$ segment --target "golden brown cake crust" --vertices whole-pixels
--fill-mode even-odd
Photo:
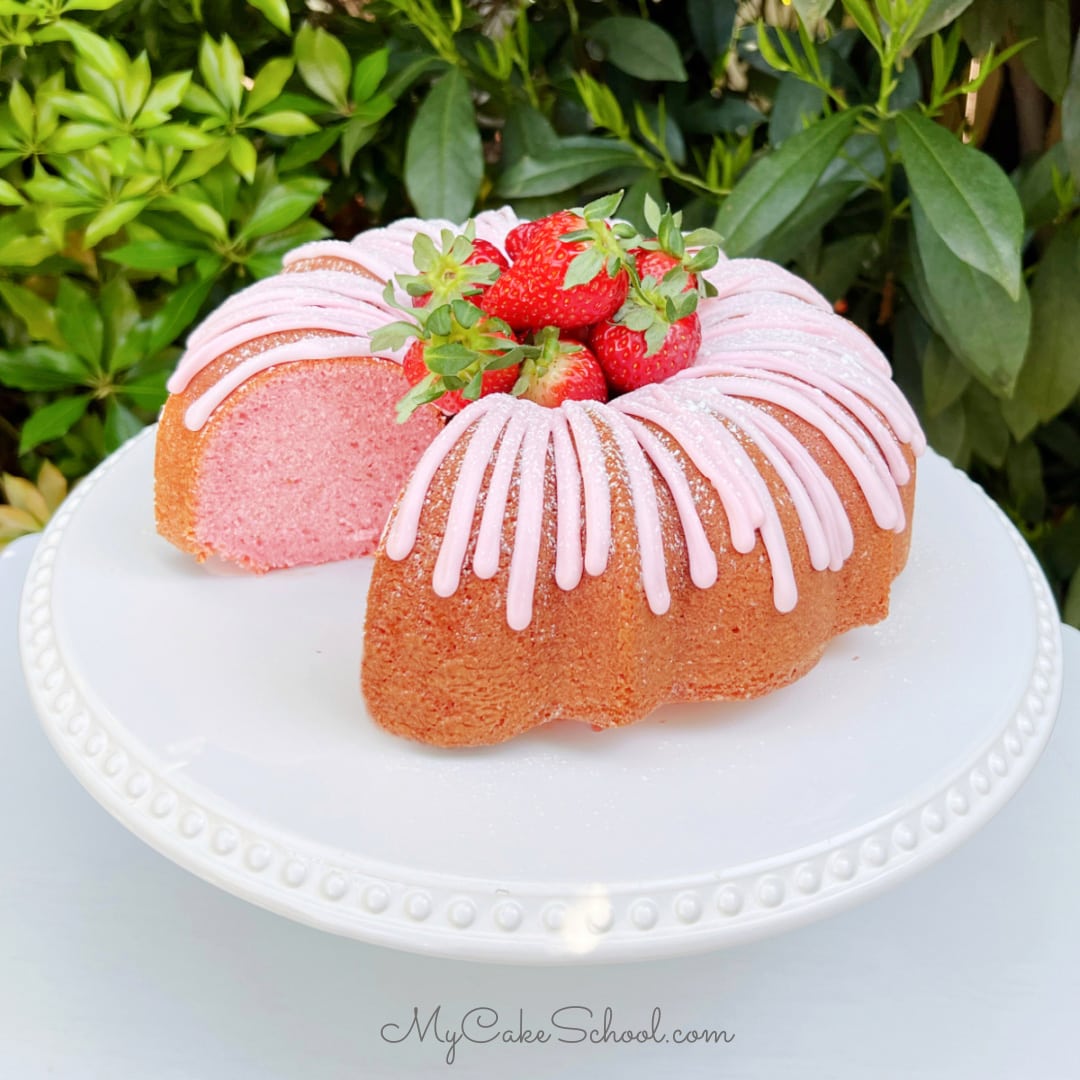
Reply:
[[[816,664],[830,638],[855,626],[879,621],[887,615],[890,584],[907,559],[911,527],[898,534],[877,527],[854,476],[825,436],[810,424],[774,405],[756,401],[794,433],[830,477],[851,518],[855,551],[838,572],[812,569],[793,506],[768,461],[749,448],[776,501],[793,560],[800,601],[791,613],[780,614],[773,603],[770,562],[761,542],[747,555],[734,551],[723,506],[711,484],[666,433],[652,429],[683,464],[720,569],[713,587],[701,590],[690,581],[685,543],[670,492],[654,470],[672,598],[668,614],[653,614],[642,591],[630,495],[619,456],[605,437],[607,462],[611,475],[613,548],[608,569],[566,593],[555,584],[554,515],[546,514],[532,622],[523,632],[509,629],[505,609],[516,502],[514,489],[503,525],[503,557],[496,577],[483,581],[470,572],[476,537],[470,538],[460,585],[452,598],[436,597],[430,583],[454,488],[450,478],[430,489],[413,553],[399,563],[378,552],[369,592],[362,674],[363,691],[371,716],[389,731],[439,746],[475,746],[503,741],[553,719],[576,719],[603,728],[636,722],[662,703],[751,698],[791,683]],[[910,523],[914,492],[914,456],[903,447],[913,477],[900,493]],[[465,439],[452,450],[439,475],[453,477],[467,446]],[[549,460],[545,482],[548,506],[555,497],[554,467]]]

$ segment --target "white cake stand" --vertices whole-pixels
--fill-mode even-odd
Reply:
[[[24,666],[34,704],[59,755],[96,799],[145,842],[208,881],[263,907],[339,934],[418,952],[505,962],[605,961],[665,956],[719,947],[798,926],[881,892],[949,852],[985,823],[1023,783],[1047,741],[1061,694],[1061,632],[1044,579],[1023,541],[982,492],[939,457],[921,462],[912,559],[895,586],[889,620],[836,639],[815,671],[793,686],[751,703],[667,707],[633,728],[602,733],[562,723],[492,749],[443,752],[387,735],[366,716],[357,685],[369,560],[255,576],[190,560],[155,535],[152,512],[153,430],[130,442],[79,486],[45,534],[28,574],[19,628]]]

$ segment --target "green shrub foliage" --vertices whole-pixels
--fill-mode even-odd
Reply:
[[[635,220],[648,193],[682,208],[687,227],[715,226],[729,255],[773,258],[804,275],[883,346],[937,449],[980,481],[1024,531],[1046,566],[1070,621],[1080,624],[1080,3],[1015,0],[712,0],[533,0],[341,0],[310,5],[289,0],[0,0],[0,467],[14,476],[39,476],[45,461],[74,481],[155,416],[183,339],[197,320],[232,291],[278,270],[283,252],[306,240],[355,232],[411,213],[462,220],[478,209],[507,203],[528,217],[625,187],[624,214]]]

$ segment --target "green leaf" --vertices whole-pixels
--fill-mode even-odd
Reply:
[[[871,7],[867,0],[842,0],[844,8],[863,34],[879,54],[883,47],[883,39],[877,16]]]
[[[242,99],[244,73],[243,60],[235,44],[228,35],[224,35],[219,45],[208,36],[204,36],[199,52],[199,70],[208,88],[216,99],[231,113],[238,113]]]
[[[352,79],[351,95],[354,102],[365,102],[374,96],[387,71],[389,62],[389,49],[383,48],[361,58],[355,66]]]
[[[835,0],[792,0],[792,4],[805,25],[811,27],[815,25],[828,14],[829,10],[833,7]]]
[[[731,46],[738,7],[737,0],[689,0],[687,10],[693,41],[703,56],[711,63],[723,56]]]
[[[407,140],[404,174],[406,189],[418,213],[424,217],[440,217],[456,222],[463,222],[471,213],[483,178],[484,168],[482,145],[468,83],[460,70],[454,69],[435,83],[418,110]]]
[[[826,99],[825,92],[819,87],[807,83],[792,75],[786,75],[781,78],[774,98],[768,126],[769,140],[774,147],[778,147],[789,137],[801,132],[822,114]]]
[[[131,269],[156,272],[175,269],[189,264],[205,253],[205,249],[201,249],[188,245],[163,240],[132,242],[104,254],[105,258]]]
[[[1061,110],[1062,140],[1071,175],[1080,189],[1080,33],[1078,33],[1074,49],[1068,85],[1062,100]]]
[[[1028,404],[1039,420],[1045,423],[1066,409],[1080,392],[1080,236],[1080,219],[1074,219],[1070,224],[1059,229],[1048,245],[1037,270],[1031,289],[1032,311],[1032,332],[1029,350],[1016,386],[1015,398]]]
[[[32,139],[34,135],[35,121],[34,107],[31,98],[17,79],[11,84],[8,94],[8,104],[11,117],[17,129],[28,139]]]
[[[900,147],[913,198],[946,246],[961,260],[1000,283],[1011,298],[1017,300],[1021,286],[1021,266],[1020,253],[1024,218],[1016,191],[998,165],[984,153],[964,145],[946,129],[915,112],[903,112],[896,119]]]
[[[305,23],[296,36],[294,50],[301,76],[309,88],[321,98],[341,108],[346,107],[348,89],[352,66],[346,48],[338,39],[321,28],[312,27],[310,23]]]
[[[289,226],[309,212],[328,185],[328,181],[312,177],[299,177],[273,186],[262,196],[239,234],[241,239],[252,239],[276,232]]]
[[[1018,35],[1021,39],[1032,38],[1036,39],[1020,53],[1020,59],[1035,82],[1053,101],[1061,101],[1069,77],[1070,35],[1070,21],[1069,0],[1038,0],[1017,5],[1014,9]]]
[[[104,325],[100,311],[90,296],[69,277],[61,277],[56,300],[57,321],[60,330],[71,349],[94,370],[100,370],[104,338]]]
[[[962,27],[964,40],[973,56],[983,56],[992,45],[1000,43],[1004,38],[1010,24],[1011,5],[1000,0],[976,0],[962,15]]]
[[[591,136],[573,136],[558,141],[554,148],[541,156],[525,155],[505,171],[499,181],[497,189],[500,195],[514,199],[550,195],[566,191],[607,171],[637,164],[638,160],[632,149],[619,141]]]
[[[0,296],[15,315],[25,324],[30,335],[35,340],[47,342],[61,349],[66,349],[67,345],[57,325],[56,311],[47,301],[31,290],[14,282],[0,279]]]
[[[630,75],[646,81],[666,81],[685,82],[688,78],[676,41],[657,24],[638,18],[623,16],[612,16],[601,20],[588,29],[587,38],[600,44],[609,63]]]
[[[204,278],[195,278],[173,291],[166,303],[158,310],[150,321],[149,336],[147,342],[147,354],[152,355],[174,342],[194,322],[214,283],[213,276]]]
[[[0,384],[23,391],[53,391],[83,384],[89,373],[83,363],[74,353],[63,351],[46,346],[30,346],[23,349],[9,351],[0,349]]]
[[[253,182],[257,163],[257,152],[253,143],[243,135],[237,134],[231,137],[229,145],[229,160],[238,173],[249,183]]]
[[[282,172],[301,167],[319,159],[336,143],[343,133],[344,125],[339,124],[327,126],[313,134],[291,141],[285,152],[278,160],[278,169]]]
[[[997,282],[957,258],[945,245],[919,206],[915,203],[913,211],[912,293],[923,315],[973,375],[999,396],[1012,392],[1027,349],[1031,326],[1031,303],[1026,287],[1021,283],[1020,296],[1014,301]]]
[[[202,232],[218,240],[224,241],[228,240],[228,229],[225,221],[220,212],[201,199],[184,195],[169,195],[158,200],[156,206],[177,211]]]
[[[350,170],[356,152],[371,141],[377,132],[377,126],[366,122],[358,117],[353,117],[346,124],[343,130],[341,152],[343,169]]]
[[[1000,468],[1004,466],[1011,440],[1008,427],[1003,417],[998,399],[979,383],[972,383],[962,398],[966,422],[967,438],[973,453],[993,467]]]
[[[164,76],[153,85],[143,105],[142,112],[158,112],[169,114],[180,105],[191,81],[191,71],[184,71]]]
[[[818,179],[838,153],[854,127],[858,115],[853,110],[836,114],[791,137],[783,146],[761,158],[740,180],[720,208],[714,227],[723,236],[723,249],[730,256],[752,255],[771,233],[794,212],[814,187]]]
[[[1072,575],[1065,599],[1062,616],[1064,621],[1073,627],[1080,628],[1080,567]]]
[[[927,9],[910,40],[912,44],[949,25],[962,15],[971,5],[974,0],[930,0]]]
[[[25,200],[16,188],[8,181],[0,179],[0,205],[7,206],[20,206],[25,204]]]
[[[259,71],[255,77],[252,87],[247,96],[245,108],[247,114],[252,114],[273,102],[281,93],[292,74],[295,65],[291,58],[278,57],[267,62]]]
[[[955,359],[944,340],[936,333],[930,330],[927,345],[922,357],[923,393],[927,412],[935,417],[961,398],[971,382],[971,375],[960,362]]]
[[[21,431],[18,454],[22,455],[29,452],[41,444],[59,438],[67,433],[71,428],[85,413],[91,399],[90,393],[72,397],[59,399],[44,406],[33,413],[24,424]]]
[[[1010,446],[1005,465],[1010,497],[1020,516],[1027,521],[1036,522],[1045,519],[1046,491],[1043,479],[1043,464],[1038,447],[1032,439]]]
[[[289,7],[286,0],[247,0],[251,5],[258,11],[277,29],[283,33],[288,34],[291,28]]]
[[[106,404],[105,426],[104,428],[106,453],[112,453],[125,442],[136,435],[143,429],[144,425],[127,407],[117,401],[115,397],[110,397]]]
[[[126,224],[138,216],[150,201],[146,199],[131,199],[104,207],[87,225],[85,231],[85,242],[87,247],[94,247],[104,239],[116,233]]]
[[[251,117],[245,122],[246,126],[253,127],[271,134],[283,136],[299,136],[311,134],[319,131],[319,125],[308,116],[296,110],[285,110]]]

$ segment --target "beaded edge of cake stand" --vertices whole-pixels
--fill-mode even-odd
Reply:
[[[1037,618],[1036,654],[1028,685],[1007,724],[980,753],[929,798],[870,827],[855,829],[839,840],[746,867],[647,885],[585,885],[572,892],[540,884],[513,884],[414,872],[337,852],[312,841],[286,835],[191,794],[167,778],[137,741],[109,718],[95,715],[68,669],[54,631],[51,610],[53,566],[64,531],[88,493],[142,440],[153,437],[153,426],[108,458],[71,494],[44,533],[28,570],[20,611],[20,648],[31,698],[52,744],[77,778],[105,808],[155,849],[207,880],[258,905],[320,928],[372,943],[437,955],[531,963],[645,959],[700,951],[746,941],[822,917],[882,889],[889,880],[947,853],[984,823],[1022,784],[1050,735],[1062,685],[1061,628],[1045,579],[1031,552],[1001,510],[973,484],[1006,527],[1028,574]]]

